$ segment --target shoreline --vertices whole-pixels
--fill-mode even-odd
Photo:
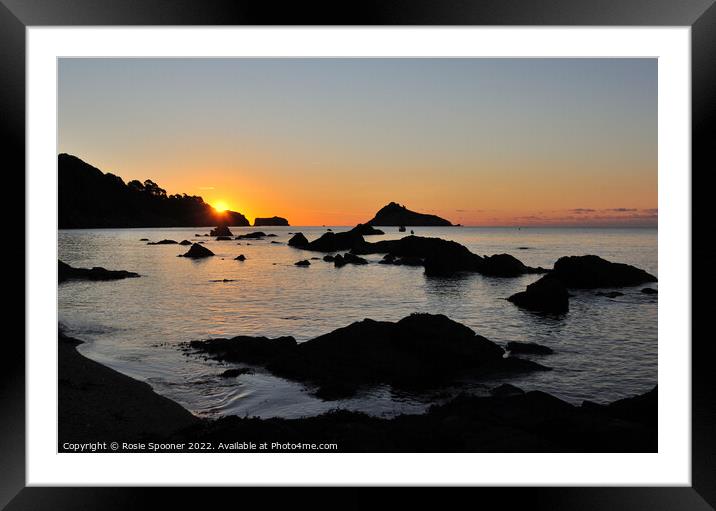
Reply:
[[[313,452],[325,450],[333,452],[656,452],[658,447],[657,416],[657,390],[604,405],[585,402],[582,406],[574,406],[543,392],[524,392],[510,385],[492,397],[459,396],[447,403],[434,406],[422,415],[402,415],[389,419],[343,410],[297,419],[265,419],[231,416],[214,419],[198,418],[175,402],[154,392],[150,386],[85,357],[74,348],[82,342],[59,333],[58,346],[58,452],[80,452],[80,446],[95,452]],[[119,448],[110,448],[111,442],[119,442]]]

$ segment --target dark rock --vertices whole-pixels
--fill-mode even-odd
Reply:
[[[245,239],[259,239],[263,238],[267,236],[264,232],[260,231],[257,231],[253,232],[236,236],[235,240],[236,239],[238,240]]]
[[[382,259],[379,264],[394,264],[396,259],[396,258],[397,257],[392,254],[386,254]]]
[[[612,291],[610,292],[596,292],[595,295],[598,296],[602,296],[610,298],[614,298],[619,297],[624,295],[625,294],[617,291]]]
[[[294,264],[294,265],[299,266],[310,266],[310,261],[306,260],[302,260],[295,263]]]
[[[589,407],[575,406],[542,392],[515,393],[483,397],[462,394],[445,403],[432,406],[426,413],[401,415],[393,418],[375,417],[342,409],[333,411],[314,417],[294,419],[264,419],[229,416],[188,428],[174,440],[178,442],[234,443],[237,438],[257,444],[279,440],[286,442],[331,442],[337,444],[340,452],[494,452],[498,453],[593,452],[658,452],[658,438],[657,403],[654,395],[631,397],[625,404]],[[336,384],[327,386],[328,397],[341,396],[352,389]],[[629,418],[622,419],[616,414],[628,411]]]
[[[384,231],[377,229],[372,226],[368,224],[359,224],[350,231],[348,231],[358,234],[362,236],[379,235],[385,234]]]
[[[490,390],[490,395],[501,398],[511,397],[518,396],[524,396],[525,392],[520,388],[508,383],[504,383]]]
[[[512,357],[504,358],[504,350],[484,337],[477,335],[469,328],[453,321],[442,315],[414,314],[395,323],[369,320],[364,320],[297,345],[293,337],[278,344],[275,340],[242,337],[235,343],[229,340],[193,341],[192,347],[217,359],[235,362],[259,363],[278,376],[326,387],[327,394],[333,394],[337,385],[342,388],[341,395],[354,392],[359,386],[380,383],[387,383],[397,387],[412,388],[426,388],[448,382],[462,375],[478,376],[548,369],[541,365]],[[255,350],[263,348],[259,355],[249,359],[244,344],[249,342]]]
[[[245,255],[241,254],[234,259],[240,261],[245,261],[246,259]]]
[[[653,288],[643,288],[642,290],[641,288],[641,293],[648,294],[658,294],[658,290],[657,290]]]
[[[190,347],[208,355],[215,360],[227,362],[258,364],[264,364],[278,357],[292,353],[296,347],[296,340],[292,337],[282,337],[271,339],[264,337],[237,336],[229,339],[221,338],[190,342]]]
[[[560,258],[554,265],[553,275],[560,280],[568,288],[603,288],[627,286],[633,286],[645,283],[657,281],[656,277],[636,267],[621,263],[614,263],[593,255],[571,256]]]
[[[381,226],[400,226],[404,229],[405,226],[452,226],[451,222],[432,214],[423,214],[412,211],[397,203],[392,202],[379,210],[376,214],[374,218],[367,222],[368,225]]]
[[[232,237],[228,236],[218,236],[217,238],[216,236],[216,241],[228,241],[232,240]]]
[[[316,257],[312,257],[311,260],[319,260],[322,258]]]
[[[180,257],[197,258],[203,258],[212,256],[216,255],[213,252],[200,244],[194,243],[187,252]]]
[[[233,279],[216,279],[214,280],[210,280],[210,282],[220,282],[224,283],[231,282],[235,282],[235,280]]]
[[[181,240],[183,241],[179,242],[179,245],[187,246],[192,244],[192,242],[188,240]]]
[[[280,242],[276,241],[272,241],[269,243],[274,244],[283,244]]]
[[[308,245],[308,240],[301,232],[294,234],[292,238],[288,241],[288,245],[294,247],[299,248],[303,248]]]
[[[306,250],[325,252],[335,252],[341,250],[350,250],[365,243],[361,234],[351,231],[337,233],[333,232],[326,232],[317,239],[310,242],[303,246],[293,245]]]
[[[531,342],[509,341],[506,346],[507,350],[512,354],[524,354],[545,355],[555,353],[552,349],[546,346]]]
[[[347,264],[361,265],[368,264],[368,261],[365,259],[350,253],[346,253],[342,255],[338,253],[334,258],[333,262],[336,267],[341,267]]]
[[[235,368],[231,369],[227,369],[219,375],[224,378],[228,378],[237,377],[241,375],[248,374],[253,374],[254,370],[250,368]]]
[[[569,309],[569,298],[567,290],[561,281],[551,274],[547,274],[537,281],[527,286],[526,290],[515,294],[509,297],[508,300],[516,305],[533,311],[553,313],[566,313]]]
[[[149,239],[147,238],[142,238],[138,241],[149,241]]]
[[[254,226],[289,226],[288,220],[284,218],[275,216],[268,218],[255,218]]]
[[[210,231],[209,236],[216,237],[228,237],[233,236],[233,234],[227,225],[220,225]]]
[[[396,265],[415,266],[424,266],[424,261],[422,258],[414,256],[405,256],[403,257],[395,258],[392,263]]]
[[[402,226],[399,226],[399,232],[406,232],[406,227],[404,225],[400,225]]]
[[[76,268],[58,260],[58,282],[64,282],[68,280],[82,280],[99,281],[116,280],[128,278],[136,278],[141,276],[136,273],[123,270],[110,270],[100,267],[94,267],[90,269],[84,268]]]
[[[513,277],[525,274],[534,273],[547,273],[543,268],[534,268],[526,266],[520,261],[514,257],[508,254],[499,254],[490,256],[484,258],[480,269],[480,273],[491,276],[504,277]]]
[[[174,240],[167,239],[157,242],[148,242],[147,245],[162,245],[177,244],[179,243]]]
[[[323,261],[328,262],[333,262],[335,258],[334,257],[333,255],[326,255],[323,257]]]

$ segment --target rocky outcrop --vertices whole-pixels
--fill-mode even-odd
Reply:
[[[209,236],[218,237],[220,236],[227,237],[233,236],[233,234],[227,225],[220,225],[210,231]]]
[[[275,339],[240,337],[229,339],[190,342],[191,347],[218,360],[262,364],[275,375],[317,385],[321,395],[334,397],[353,394],[360,386],[378,383],[387,383],[397,387],[418,389],[440,385],[463,376],[477,377],[489,374],[541,370],[548,369],[538,364],[512,357],[504,358],[504,350],[496,344],[442,315],[414,314],[397,322],[375,321],[367,319],[299,344],[292,337]]]
[[[585,289],[632,286],[648,282],[656,282],[656,277],[636,267],[621,263],[614,263],[593,255],[585,256],[569,256],[560,258],[548,274],[536,282],[527,286],[526,291],[514,294],[507,299],[521,307],[540,312],[549,312],[562,313],[568,311],[568,288]],[[595,293],[599,295],[614,298],[624,294],[617,291]]]
[[[562,282],[551,274],[547,274],[537,281],[527,286],[526,290],[515,294],[509,297],[508,300],[518,306],[527,309],[538,312],[555,313],[566,313],[569,309],[569,294],[566,288]]]
[[[213,252],[200,244],[194,243],[190,248],[188,252],[184,254],[179,256],[180,257],[195,258],[193,259],[209,257],[216,255]]]
[[[392,226],[396,227],[401,226],[452,226],[451,222],[436,215],[418,213],[407,209],[406,207],[394,202],[393,201],[379,210],[374,217],[365,224],[376,226]]]
[[[76,268],[58,260],[58,282],[64,282],[70,280],[78,280],[101,281],[116,280],[128,278],[136,278],[141,276],[136,273],[123,270],[110,270],[100,267],[94,267],[90,269],[84,268]]]
[[[284,218],[276,216],[266,218],[255,218],[254,226],[289,226],[288,220]]]
[[[586,289],[631,286],[657,281],[656,277],[643,270],[627,264],[611,262],[595,255],[586,255],[584,256],[569,256],[560,258],[555,264],[552,272],[553,276],[557,278],[568,288],[575,288]]]

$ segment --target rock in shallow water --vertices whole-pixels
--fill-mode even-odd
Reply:
[[[201,245],[195,242],[190,248],[188,252],[184,254],[178,257],[198,258],[202,258],[209,257],[216,255],[212,251]]]
[[[320,396],[344,396],[352,394],[362,385],[387,383],[397,387],[419,389],[443,384],[461,376],[476,377],[498,373],[511,373],[549,369],[539,364],[513,357],[503,358],[504,350],[492,341],[476,334],[469,328],[442,315],[414,314],[394,323],[367,319],[299,344],[291,337],[272,339],[241,336],[231,339],[217,339],[190,342],[191,347],[218,360],[260,364],[276,375],[317,385]]]
[[[123,270],[110,270],[100,267],[94,267],[90,269],[84,268],[76,268],[58,260],[58,282],[64,282],[68,280],[82,280],[99,281],[116,280],[128,278],[136,278],[141,276],[136,273]]]
[[[551,274],[548,274],[528,286],[525,291],[514,294],[507,299],[519,307],[538,312],[555,313],[566,313],[569,309],[569,296],[566,288],[559,279],[554,278]]]

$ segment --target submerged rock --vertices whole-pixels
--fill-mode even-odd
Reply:
[[[216,239],[216,241],[228,241],[232,240],[232,237],[228,236],[218,236],[214,239]]]
[[[531,342],[509,341],[506,346],[507,350],[508,351],[513,354],[524,354],[545,355],[555,353],[552,349],[546,346]]]
[[[188,252],[179,257],[198,258],[203,258],[212,256],[216,255],[212,251],[198,243],[194,243],[190,248]]]
[[[165,239],[157,242],[148,242],[147,245],[161,245],[178,244],[178,242],[174,240],[169,239]]]
[[[233,236],[233,234],[227,225],[220,225],[210,231],[209,236],[215,237],[222,236]]]
[[[293,264],[296,266],[310,266],[310,261],[306,260],[302,260],[295,263]]]
[[[610,298],[614,298],[619,297],[624,295],[624,293],[616,291],[612,291],[610,292],[596,292],[595,295],[598,296],[602,296]]]
[[[58,282],[64,282],[70,280],[82,280],[99,281],[116,280],[128,278],[136,278],[141,276],[136,273],[123,270],[108,270],[102,267],[94,267],[90,269],[84,268],[76,268],[58,260]]]
[[[236,236],[235,240],[236,239],[238,240],[245,239],[259,239],[263,238],[267,236],[264,232],[260,231],[256,231],[254,232],[248,233]]]
[[[323,257],[323,261],[328,262],[334,262],[335,258],[333,255],[326,255]]]
[[[489,391],[492,396],[501,398],[519,396],[524,396],[525,392],[517,386],[507,383],[498,386],[494,388]]]
[[[567,288],[603,288],[627,286],[632,286],[657,281],[656,277],[643,270],[627,264],[611,262],[594,255],[586,255],[584,256],[570,256],[560,258],[555,264],[552,273],[556,278],[560,279]]]
[[[149,241],[149,239],[147,238],[140,238],[139,241]]]
[[[569,295],[567,290],[562,282],[551,274],[547,274],[535,282],[527,286],[525,291],[514,294],[508,298],[509,301],[520,307],[539,312],[556,313],[566,313],[569,309]]]
[[[233,260],[243,261],[247,260],[246,259],[245,255],[241,254],[240,254]]]
[[[653,288],[643,288],[642,290],[641,288],[641,293],[648,294],[658,294],[658,290],[657,290]]]
[[[219,375],[224,378],[238,377],[238,376],[246,374],[253,374],[254,370],[250,368],[235,368],[231,369],[227,369]]]
[[[361,385],[383,383],[406,388],[425,388],[439,385],[463,376],[476,377],[497,373],[508,373],[549,369],[536,363],[515,358],[503,358],[504,350],[493,342],[476,334],[469,328],[442,315],[414,314],[394,323],[367,319],[299,344],[292,338],[273,339],[244,337],[219,340],[193,341],[190,346],[217,359],[234,362],[259,363],[278,376],[314,384],[327,393],[344,395],[354,393]]]

